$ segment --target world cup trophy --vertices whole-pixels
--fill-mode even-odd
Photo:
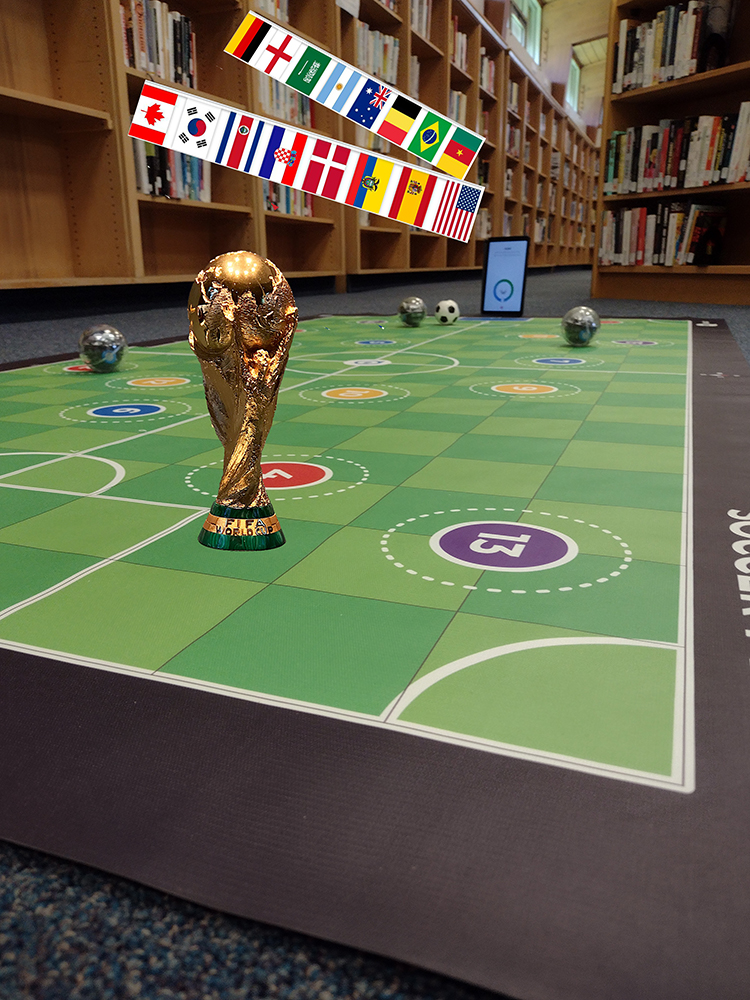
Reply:
[[[202,544],[215,549],[256,550],[276,548],[286,541],[262,481],[261,453],[270,429],[298,315],[291,288],[276,264],[249,251],[238,251],[217,256],[197,276],[189,296],[190,345],[200,362],[210,418],[224,449],[223,472],[217,496],[198,538]]]

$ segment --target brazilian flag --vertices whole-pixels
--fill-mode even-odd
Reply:
[[[450,122],[429,110],[407,148],[409,151],[422,158],[432,162],[452,125]]]

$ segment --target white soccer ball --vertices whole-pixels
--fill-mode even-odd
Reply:
[[[435,311],[435,315],[438,321],[443,324],[449,324],[455,322],[460,316],[460,312],[458,304],[453,300],[442,300],[437,305]]]

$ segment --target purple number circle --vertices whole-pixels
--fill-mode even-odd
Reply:
[[[549,528],[524,523],[499,521],[475,521],[452,525],[437,532],[430,539],[430,548],[440,556],[454,563],[484,570],[508,572],[527,572],[548,569],[567,563],[578,555],[578,547],[573,539],[562,533]]]

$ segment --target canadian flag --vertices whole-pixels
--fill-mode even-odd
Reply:
[[[176,92],[168,91],[148,83],[144,83],[128,134],[133,137],[158,144],[163,144],[178,96]]]

